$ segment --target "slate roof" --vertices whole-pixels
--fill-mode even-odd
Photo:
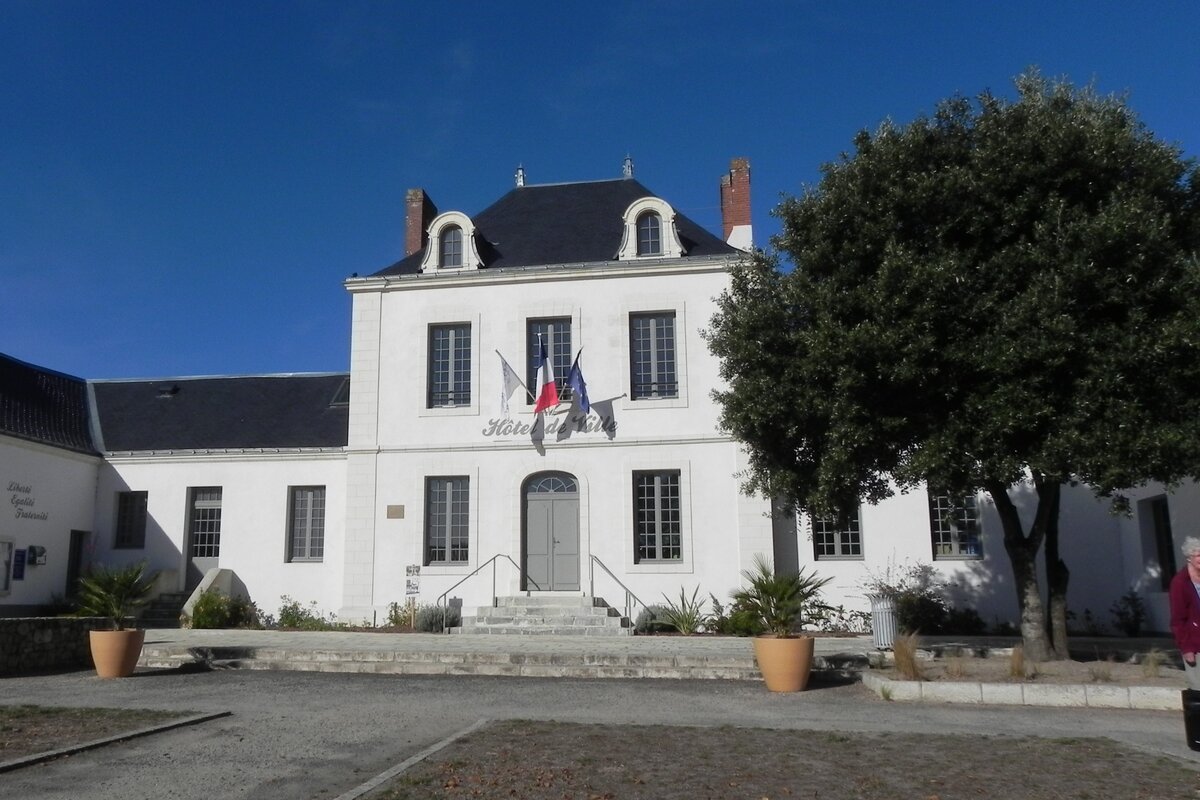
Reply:
[[[0,354],[0,433],[76,452],[95,454],[96,450],[92,440],[86,382],[81,379],[52,371]]]
[[[634,200],[656,195],[633,178],[616,180],[517,187],[489,207],[471,218],[476,228],[477,246],[485,268],[496,268],[615,261],[621,243],[624,212]],[[686,256],[706,256],[734,254],[740,252],[677,211],[676,225]],[[377,272],[376,276],[417,274],[425,248]]]
[[[92,383],[104,450],[108,452],[214,449],[340,447],[347,445],[348,411],[344,389],[349,373],[330,374],[187,378],[146,381],[97,381]]]

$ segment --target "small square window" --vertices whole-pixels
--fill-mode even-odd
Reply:
[[[933,559],[979,559],[983,557],[976,497],[972,494],[960,496],[930,492],[928,496],[933,555]]]
[[[812,517],[812,525],[814,556],[817,560],[846,559],[862,560],[863,556],[860,511],[856,508],[848,518],[839,522],[838,518],[830,516]]]

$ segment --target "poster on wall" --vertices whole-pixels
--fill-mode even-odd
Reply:
[[[408,565],[406,568],[406,596],[413,596],[420,594],[419,586],[420,565]]]

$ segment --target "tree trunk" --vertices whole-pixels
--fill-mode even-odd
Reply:
[[[1048,605],[1052,647],[1060,658],[1067,658],[1069,651],[1067,628],[1067,592],[1070,573],[1059,553],[1059,515],[1061,496],[1061,483],[1046,483],[1039,487],[1040,503],[1052,502],[1052,508],[1048,517],[1045,535],[1047,582],[1048,586]]]
[[[1019,514],[1008,493],[1008,485],[993,483],[985,486],[997,508],[1004,534],[1004,544],[1012,566],[1020,616],[1020,626],[1026,658],[1034,662],[1052,660],[1058,657],[1048,634],[1046,610],[1043,603],[1037,576],[1036,560],[1046,529],[1046,516],[1050,510],[1040,495],[1037,512],[1028,536],[1024,533]]]

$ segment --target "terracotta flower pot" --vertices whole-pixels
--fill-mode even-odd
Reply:
[[[92,630],[89,634],[91,653],[98,677],[103,678],[127,677],[133,673],[140,656],[146,632],[137,628],[124,630]]]
[[[775,692],[793,692],[805,690],[810,675],[815,642],[812,636],[801,636],[790,638],[780,638],[770,635],[762,635],[753,639],[756,659],[767,688]]]

